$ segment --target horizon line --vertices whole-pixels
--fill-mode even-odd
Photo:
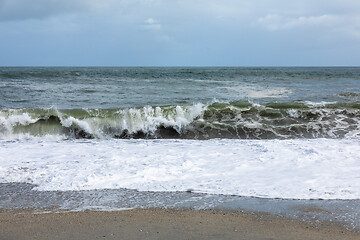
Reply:
[[[1,65],[0,68],[13,68],[11,67],[17,68],[24,67],[22,68],[30,67],[34,67],[54,68],[58,67],[60,68],[65,67],[72,68],[70,67],[77,68],[96,68],[94,67],[101,68],[101,67],[108,68],[278,68],[287,68],[285,67],[294,68],[302,68],[306,67],[310,68],[333,67],[360,67],[360,65]]]

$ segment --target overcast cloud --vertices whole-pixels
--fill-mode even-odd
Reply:
[[[103,66],[152,66],[187,65],[206,66],[223,65],[227,66],[332,65],[360,65],[360,1],[356,0],[297,0],[293,1],[277,0],[240,1],[230,0],[78,0],[0,0],[0,66],[17,65],[67,65],[86,66],[90,65]]]

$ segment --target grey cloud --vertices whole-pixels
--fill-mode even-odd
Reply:
[[[360,0],[297,0],[293,1],[283,0],[241,0],[106,0],[0,0],[0,64],[7,65],[50,65],[165,65],[271,65],[343,63],[358,63],[360,55],[353,52],[359,49],[360,29]],[[38,62],[33,60],[36,55]],[[39,19],[34,21],[26,19]]]
[[[262,25],[270,31],[283,30],[289,30],[294,28],[305,27],[316,27],[320,26],[333,27],[342,19],[338,16],[330,15],[312,16],[306,17],[308,16],[302,16],[294,18],[288,18],[275,14],[269,14],[264,17],[258,19],[256,23]]]
[[[60,14],[69,13],[86,10],[89,7],[86,1],[80,0],[75,1],[73,0],[16,0],[0,0],[0,20],[3,21],[26,20],[27,19],[41,19]]]
[[[304,16],[289,18],[291,17],[286,17],[276,14],[269,14],[264,17],[258,18],[254,25],[262,26],[267,30],[272,32],[277,31],[283,31],[296,29],[300,31],[306,30],[308,32],[312,30],[312,29],[316,29],[317,32],[322,29],[322,30],[327,32],[327,34],[333,34],[333,37],[338,36],[347,36],[358,39],[360,38],[360,16],[356,15],[332,15],[310,16]]]

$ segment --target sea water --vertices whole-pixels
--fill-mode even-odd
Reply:
[[[48,67],[8,68],[3,66],[0,70],[0,184],[31,184],[34,191],[58,191],[109,190],[123,189],[156,192],[190,192],[268,198],[293,199],[360,199],[360,68],[205,68],[102,68]]]

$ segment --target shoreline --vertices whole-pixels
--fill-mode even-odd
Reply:
[[[5,240],[18,239],[107,239],[233,239],[247,239],[251,240],[270,239],[350,239],[359,239],[360,232],[348,230],[339,223],[320,221],[306,222],[259,212],[220,210],[194,210],[190,209],[178,210],[177,209],[137,209],[118,211],[93,211],[73,212],[43,213],[39,214],[32,211],[16,210],[5,210],[0,213],[0,238]]]
[[[274,216],[279,216],[306,222],[318,221],[323,222],[337,222],[351,230],[360,231],[360,200],[314,200],[278,199],[247,197],[230,195],[220,195],[189,192],[146,192],[128,189],[111,189],[95,190],[73,191],[36,191],[35,185],[22,183],[7,183],[5,184],[0,184],[0,212],[31,212],[44,213],[48,212],[97,211],[115,211],[127,209],[166,209],[185,210],[189,209],[200,210],[210,210],[235,212],[243,211],[256,213],[260,212]]]

